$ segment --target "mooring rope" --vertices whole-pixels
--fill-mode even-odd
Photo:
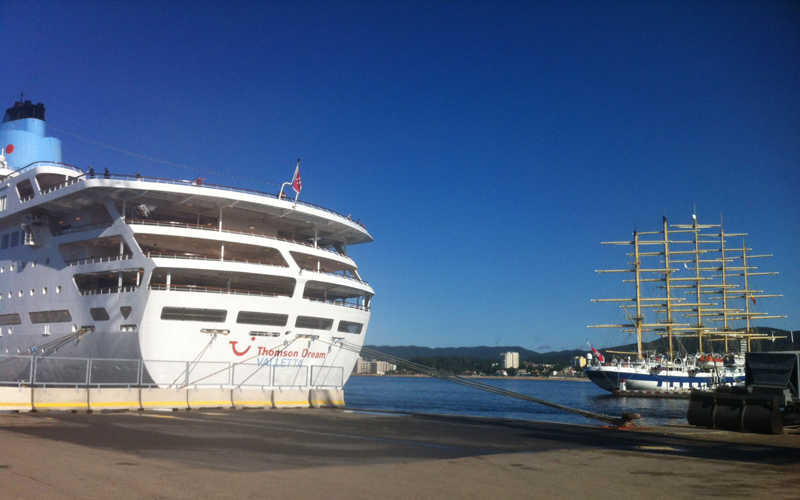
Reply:
[[[320,338],[319,340],[334,345],[339,345],[344,349],[359,354],[364,353],[376,358],[383,359],[425,375],[491,393],[535,403],[570,413],[576,414],[590,419],[599,420],[620,427],[629,426],[638,415],[632,414],[624,414],[620,416],[614,416],[571,407],[552,402],[539,398],[501,388],[493,385],[447,373],[434,368],[370,348],[348,343],[342,340],[338,343],[328,342]]]

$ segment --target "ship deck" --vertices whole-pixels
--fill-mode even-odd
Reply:
[[[315,498],[490,498],[580,498],[747,497],[796,498],[800,474],[800,430],[790,429],[782,435],[754,435],[681,426],[640,428],[630,431],[611,430],[600,427],[476,418],[368,413],[322,409],[316,410],[138,412],[134,413],[56,413],[0,414],[0,478],[6,498]]]

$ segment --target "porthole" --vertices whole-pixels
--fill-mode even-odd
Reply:
[[[18,297],[22,297],[23,295],[23,290],[19,290],[18,293]]]
[[[42,289],[42,293],[43,295],[47,295],[48,290],[47,287],[43,287]]]
[[[56,293],[59,294],[61,293],[62,289],[61,285],[57,285],[56,289]]]
[[[34,296],[35,294],[35,289],[31,289],[30,292],[30,296]]]

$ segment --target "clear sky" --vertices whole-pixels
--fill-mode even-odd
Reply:
[[[296,157],[303,157],[303,199],[361,218],[376,240],[350,250],[377,294],[367,341],[374,344],[463,345],[518,345],[539,350],[582,347],[588,337],[597,345],[614,345],[626,339],[619,333],[585,329],[586,324],[622,320],[614,306],[590,304],[589,298],[621,295],[615,277],[595,275],[593,269],[625,265],[624,249],[600,247],[600,240],[628,238],[633,230],[658,229],[663,214],[675,222],[689,222],[694,203],[701,221],[716,222],[723,213],[727,231],[749,231],[748,246],[776,256],[760,264],[782,274],[756,283],[786,297],[758,302],[757,309],[791,316],[767,324],[788,329],[800,326],[800,6],[799,2],[164,2],[59,2],[3,0],[0,4],[1,104],[7,108],[19,94],[46,104],[49,132],[63,140],[65,162],[125,173],[190,178],[273,191],[291,175]],[[154,162],[105,148],[100,143],[163,161]]]

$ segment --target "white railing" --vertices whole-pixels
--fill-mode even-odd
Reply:
[[[87,296],[92,295],[98,295],[118,293],[122,293],[135,292],[138,287],[134,286],[124,286],[118,287],[103,288],[82,290],[80,291],[81,295]]]
[[[88,264],[107,262],[111,262],[121,260],[128,260],[132,258],[132,255],[128,254],[124,254],[122,255],[106,256],[90,257],[78,259],[74,259],[65,261],[66,265],[73,266]]]
[[[269,388],[277,386],[286,387],[341,387],[344,379],[343,367],[337,366],[311,365],[310,375],[307,366],[282,366],[278,357],[263,356],[259,359],[246,362],[177,361],[161,360],[55,357],[43,355],[0,355],[0,385],[36,386],[111,387],[226,387]]]
[[[291,294],[287,293],[273,292],[244,289],[204,286],[186,285],[176,285],[172,284],[168,287],[164,284],[151,284],[148,289],[162,291],[194,292],[205,293],[230,294],[271,297],[291,297]]]
[[[168,254],[162,253],[145,252],[148,258],[159,258],[182,259],[208,261],[241,263],[252,264],[284,268],[288,268],[288,265],[281,265],[263,261],[232,258],[225,257],[223,260],[218,257],[194,255]]]
[[[194,229],[259,237],[296,244],[328,252],[343,257],[350,258],[346,255],[329,248],[316,247],[312,244],[307,242],[281,237],[273,234],[232,230],[223,228],[221,231],[213,225],[205,225],[188,223],[176,221],[161,221],[133,218],[126,218],[127,224],[149,225],[154,226],[180,228]]]
[[[75,177],[67,180],[67,181],[57,184],[47,186],[47,188],[41,190],[41,194],[45,195],[50,193],[64,188],[75,184],[84,180],[80,177]]]

